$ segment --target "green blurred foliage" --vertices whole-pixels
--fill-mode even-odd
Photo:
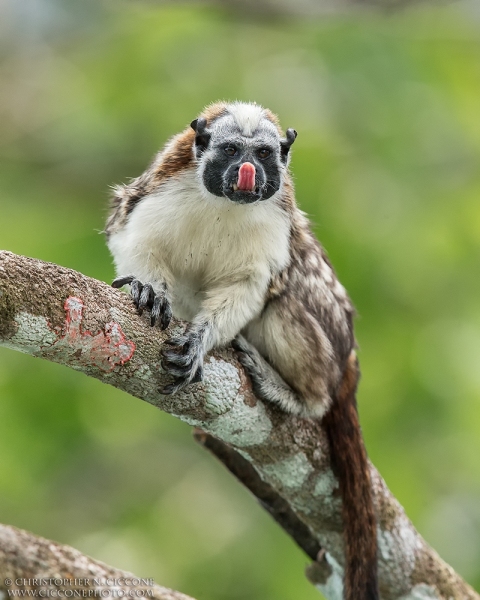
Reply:
[[[6,0],[0,6],[0,246],[11,251],[59,263],[108,282],[113,278],[113,268],[101,232],[110,186],[139,174],[166,139],[186,125],[207,103],[221,98],[255,100],[279,113],[283,126],[298,129],[292,164],[300,205],[312,218],[316,230],[358,308],[357,331],[363,375],[359,396],[362,424],[371,457],[423,536],[474,585],[480,587],[480,282],[478,275],[480,231],[480,19],[461,4],[441,8],[423,7],[388,16],[372,13],[307,21],[257,21],[209,8],[91,0]],[[107,562],[203,599],[293,599],[319,597],[301,574],[308,561],[237,483],[191,440],[189,427],[137,400],[75,372],[3,349],[0,354],[0,520],[66,543]]]

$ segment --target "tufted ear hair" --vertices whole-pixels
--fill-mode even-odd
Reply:
[[[296,130],[289,128],[286,132],[286,138],[281,140],[280,139],[281,157],[284,163],[286,162],[289,152],[290,148],[294,142],[297,136]]]
[[[193,120],[190,125],[196,134],[195,139],[195,144],[197,149],[197,153],[203,152],[207,147],[209,143],[211,135],[206,131],[207,122],[205,118],[201,117],[200,118]]]

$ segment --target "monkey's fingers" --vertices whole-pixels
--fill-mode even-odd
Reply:
[[[178,353],[179,352],[165,350],[162,355],[164,362],[180,367],[187,367],[191,365],[194,361],[194,357],[190,355]]]
[[[150,283],[144,284],[137,279],[132,275],[119,277],[112,282],[112,287],[119,288],[129,284],[131,287],[131,295],[134,303],[140,315],[145,308],[151,308],[153,305],[154,291]]]
[[[142,314],[145,308],[152,308],[154,300],[155,293],[151,284],[147,283],[143,285],[143,289],[140,294],[139,300],[138,307],[139,314]]]
[[[259,355],[257,351],[243,336],[239,335],[231,341],[231,346],[235,349],[237,353],[237,357],[239,361],[244,367],[248,372],[254,369],[259,360]]]
[[[164,343],[164,345],[177,349],[176,352],[184,354],[189,351],[191,344],[191,340],[185,335],[181,335],[173,337],[167,339]]]
[[[249,344],[242,335],[237,335],[231,342],[231,346],[236,350],[239,352],[245,352],[249,350]]]
[[[189,372],[190,374],[190,368],[186,368],[178,367],[171,363],[164,360],[161,363],[162,367],[168,374],[177,377],[175,378],[184,379],[187,383]]]
[[[203,352],[199,351],[198,347],[192,348],[187,338],[187,342],[182,346],[163,348],[161,353],[162,357],[161,364],[165,371],[177,378],[185,379],[185,384],[201,380],[203,369],[202,365],[203,361]]]
[[[262,380],[262,366],[264,361],[258,352],[243,336],[239,335],[231,342],[232,347],[236,350],[236,354],[239,361],[251,379],[255,389]]]
[[[190,383],[197,383],[202,381],[203,379],[204,372],[203,367],[203,365],[200,365],[197,370],[195,374]]]
[[[119,288],[123,287],[123,286],[131,283],[135,278],[135,276],[131,275],[127,276],[119,277],[115,279],[114,279],[111,285],[113,287],[118,289]]]
[[[168,384],[162,388],[160,388],[159,392],[164,395],[170,395],[174,394],[184,387],[186,382],[182,379],[175,379],[172,383]]]
[[[256,364],[252,358],[248,353],[241,352],[237,352],[237,357],[240,363],[244,368],[247,372],[247,373],[251,375],[252,373],[256,371]]]
[[[139,309],[140,299],[141,294],[143,290],[143,284],[137,279],[133,279],[131,283],[130,282],[131,290],[131,295],[134,303],[137,309]]]
[[[188,379],[192,379],[196,370],[194,363],[196,362],[196,358],[189,355],[184,356],[171,351],[165,351],[162,355],[161,365],[165,371],[174,376]]]
[[[151,309],[151,326],[153,327],[158,321],[162,330],[166,329],[170,323],[172,316],[172,312],[170,304],[167,298],[164,294],[157,294],[153,301],[153,305]]]
[[[172,310],[170,304],[166,298],[165,299],[165,305],[162,314],[160,324],[161,329],[164,330],[168,327],[171,321],[172,317]]]
[[[191,380],[186,379],[182,377],[175,379],[172,383],[168,384],[159,390],[161,394],[165,395],[169,395],[174,394],[183,388],[187,385],[191,383],[197,383],[203,381],[203,366],[199,366],[195,374]]]

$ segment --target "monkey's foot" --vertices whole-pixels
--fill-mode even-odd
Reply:
[[[173,394],[189,384],[199,382],[203,379],[203,363],[204,353],[201,333],[193,329],[183,335],[172,338],[166,341],[162,350],[162,366],[166,372],[175,378],[173,382],[159,391],[163,394]]]
[[[172,310],[167,295],[166,283],[163,283],[159,292],[155,292],[151,284],[147,283],[144,284],[132,276],[118,277],[112,283],[112,287],[119,288],[128,284],[131,286],[131,293],[133,301],[140,315],[146,309],[150,310],[150,321],[152,327],[158,324],[162,330],[167,329],[172,317]]]
[[[256,348],[252,345],[242,336],[238,335],[232,342],[232,346],[237,352],[237,357],[239,361],[245,369],[251,380],[253,389],[256,395],[264,401],[271,402],[281,406],[284,411],[295,414],[299,414],[302,410],[302,404],[296,394],[273,368],[261,355]]]
[[[271,368],[255,347],[248,342],[242,335],[238,335],[231,343],[232,347],[237,351],[237,358],[248,374],[252,382],[252,387],[257,394],[261,389],[263,384],[268,376],[268,372]]]

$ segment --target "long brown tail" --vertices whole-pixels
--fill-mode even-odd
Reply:
[[[344,525],[345,557],[344,596],[345,600],[378,600],[377,563],[377,539],[376,526],[367,456],[360,429],[355,397],[359,371],[355,353],[352,352],[337,396],[323,420],[330,443],[332,466],[338,478],[343,507],[342,512]]]

